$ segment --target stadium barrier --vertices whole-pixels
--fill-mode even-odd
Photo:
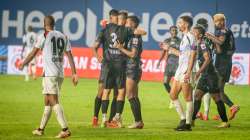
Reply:
[[[100,64],[97,60],[93,55],[91,49],[87,48],[83,48],[73,47],[72,51],[74,56],[74,59],[78,75],[83,78],[98,78],[100,70]],[[143,71],[142,80],[151,81],[157,81],[159,82],[163,80],[163,76],[165,67],[165,63],[163,60],[159,68],[157,68],[157,65],[160,54],[160,50],[144,50],[142,54],[142,69]],[[246,53],[236,53],[233,57],[233,66],[231,76],[231,80],[234,84],[245,85],[250,85],[250,54]],[[18,63],[22,57],[20,56],[22,47],[20,46],[8,46],[8,63],[7,74],[23,74],[23,71],[19,71],[17,68]],[[42,59],[41,53],[36,57],[37,69],[37,75],[42,75],[43,68]],[[70,66],[67,58],[65,55],[64,60],[65,76],[70,76],[71,74]]]

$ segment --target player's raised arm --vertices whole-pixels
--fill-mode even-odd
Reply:
[[[217,37],[214,35],[210,33],[206,33],[206,36],[210,39],[217,45],[219,45],[219,46],[223,44],[225,40],[225,35],[223,34]]]
[[[134,34],[137,35],[142,35],[143,36],[147,34],[147,32],[142,28],[138,27],[134,30]]]

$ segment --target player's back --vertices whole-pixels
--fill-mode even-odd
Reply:
[[[45,74],[45,76],[56,76],[63,77],[63,66],[64,50],[69,51],[71,48],[68,38],[62,33],[58,31],[54,30],[49,32],[48,33],[48,34],[43,36],[43,41],[41,41],[41,47],[43,50],[43,62]]]
[[[128,39],[130,34],[127,28],[123,26],[119,26],[114,24],[110,24],[106,27],[105,32],[105,39],[104,50],[106,51],[105,56],[105,58],[109,61],[121,61],[125,60],[125,56],[119,49],[114,46],[115,42],[118,41],[126,44],[125,46],[126,48],[129,39]]]

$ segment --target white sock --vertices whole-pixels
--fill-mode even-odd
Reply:
[[[209,115],[210,103],[211,99],[211,95],[207,93],[208,94],[205,94],[203,99],[204,105],[204,113],[207,117]]]
[[[62,128],[67,128],[68,127],[67,124],[64,114],[63,109],[60,105],[61,104],[57,104],[53,106],[53,110],[55,111],[57,119]]]
[[[183,108],[179,100],[177,99],[178,100],[173,100],[174,105],[179,116],[181,120],[184,120],[186,118],[184,114]]]
[[[40,127],[40,129],[44,129],[51,115],[52,109],[52,107],[50,106],[45,106],[43,115],[41,121],[39,129]]]
[[[25,73],[25,81],[29,81],[29,76],[28,67],[26,65],[24,69]]]
[[[190,101],[186,103],[186,124],[191,124],[192,117],[193,111],[193,103],[194,102]]]
[[[102,119],[103,123],[105,121],[107,121],[107,114],[102,114]]]

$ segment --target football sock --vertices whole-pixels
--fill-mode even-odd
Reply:
[[[186,101],[186,124],[191,124],[193,111],[193,102],[192,101],[188,101],[187,103]]]
[[[186,118],[184,114],[183,109],[183,108],[179,100],[177,99],[178,100],[173,100],[173,102],[175,106],[177,112],[181,120],[187,119]]]
[[[217,109],[221,119],[222,119],[223,122],[228,122],[228,120],[225,107],[224,103],[220,100],[217,102],[216,101],[217,107]]]
[[[56,114],[57,120],[59,123],[62,129],[63,128],[67,128],[67,123],[65,118],[63,109],[60,104],[57,104],[53,106],[53,109]]]
[[[192,118],[192,120],[195,120],[196,118],[196,116],[198,112],[200,109],[201,104],[201,100],[195,100],[194,103],[194,110]]]
[[[51,115],[52,109],[52,107],[50,106],[45,106],[44,109],[43,115],[41,120],[40,127],[39,128],[43,130],[45,128],[48,121]]]
[[[211,99],[211,95],[209,94],[205,94],[204,97],[203,101],[204,103],[204,113],[207,117],[209,115],[210,103]]]
[[[102,102],[101,98],[97,97],[95,98],[94,111],[94,116],[98,118],[99,113],[101,106]]]

